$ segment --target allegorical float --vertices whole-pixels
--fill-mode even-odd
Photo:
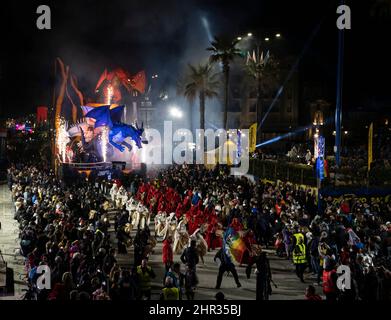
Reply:
[[[59,66],[60,74],[60,82],[56,91],[55,122],[55,149],[56,161],[58,165],[72,167],[81,170],[101,168],[106,169],[110,168],[113,162],[121,162],[130,165],[140,164],[140,150],[147,141],[143,137],[144,129],[142,124],[137,123],[137,118],[132,119],[132,123],[126,123],[126,106],[123,102],[123,91],[130,96],[135,92],[145,94],[146,81],[145,72],[141,71],[133,76],[123,69],[116,69],[110,72],[105,70],[99,79],[95,88],[95,97],[86,101],[85,96],[78,87],[77,79],[70,71],[69,67],[65,65],[58,57],[55,64]]]

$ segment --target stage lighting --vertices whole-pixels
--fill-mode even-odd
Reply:
[[[177,107],[174,106],[169,109],[169,111],[171,116],[175,118],[182,118],[183,114],[183,112]]]

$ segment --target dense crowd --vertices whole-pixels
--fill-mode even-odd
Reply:
[[[156,276],[147,259],[151,253],[151,233],[146,220],[166,214],[175,229],[164,233],[162,262],[167,270],[163,280],[162,299],[193,298],[198,281],[197,266],[207,250],[216,251],[215,260],[220,263],[215,288],[220,289],[223,273],[230,272],[233,276],[237,286],[241,286],[232,258],[224,248],[224,232],[229,228],[240,234],[246,248],[237,262],[247,265],[246,274],[250,277],[252,264],[257,266],[256,299],[267,299],[271,292],[272,271],[267,258],[261,247],[275,247],[278,255],[292,260],[299,282],[315,282],[328,300],[360,299],[365,300],[389,300],[391,276],[391,203],[353,198],[335,201],[330,197],[317,206],[315,192],[287,183],[274,184],[259,182],[255,183],[243,176],[238,178],[230,175],[228,167],[218,165],[211,171],[202,166],[181,165],[162,170],[155,179],[135,178],[121,188],[126,197],[116,218],[115,230],[118,241],[118,253],[132,243],[134,250],[134,268],[121,269],[116,262],[115,249],[108,231],[108,210],[119,195],[119,189],[110,200],[108,188],[83,179],[67,185],[56,179],[53,172],[30,166],[9,169],[8,178],[16,208],[15,218],[21,223],[21,250],[26,259],[26,266],[30,281],[34,284],[34,271],[40,263],[50,265],[52,289],[39,291],[42,299],[138,299],[151,297],[151,280]],[[351,290],[342,290],[338,283],[337,268],[342,265],[348,267],[351,274]],[[306,299],[317,300],[316,288],[312,285],[307,288]],[[181,261],[187,270],[182,273],[180,263],[173,261],[173,252],[181,252]],[[135,221],[138,230],[134,239],[129,235],[129,222]],[[129,202],[136,202],[140,211],[129,209]],[[140,228],[140,217],[143,213],[149,214]],[[111,189],[116,189],[121,182],[117,182]]]
[[[107,228],[107,211],[109,204],[105,195],[96,186],[81,179],[70,186],[55,178],[54,172],[33,166],[20,166],[9,169],[8,176],[8,181],[11,188],[16,210],[15,217],[20,223],[21,252],[26,258],[26,268],[30,289],[29,294],[40,299],[59,300],[70,300],[109,299],[136,299],[139,294],[139,287],[136,270],[120,270],[116,264],[115,251],[112,246]],[[42,264],[49,265],[51,272],[51,290],[37,290],[36,284],[37,276],[37,267]]]

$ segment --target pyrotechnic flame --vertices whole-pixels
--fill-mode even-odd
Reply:
[[[66,128],[67,127],[66,122],[63,118],[59,118],[59,123],[57,137],[57,149],[60,157],[63,163],[66,161],[66,148],[68,140],[68,136]]]
[[[109,142],[108,135],[108,131],[107,127],[104,127],[102,131],[101,139],[102,147],[102,153],[103,161],[106,162],[107,162],[107,147]]]
[[[110,84],[107,88],[107,105],[110,105],[111,104],[111,100],[113,95],[113,89],[111,85]]]

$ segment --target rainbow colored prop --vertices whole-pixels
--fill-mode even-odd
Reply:
[[[234,229],[230,227],[226,230],[224,234],[223,249],[227,257],[230,258],[231,262],[233,260],[240,263],[241,258],[246,249],[246,246],[244,240],[240,237],[239,233],[234,230]]]

